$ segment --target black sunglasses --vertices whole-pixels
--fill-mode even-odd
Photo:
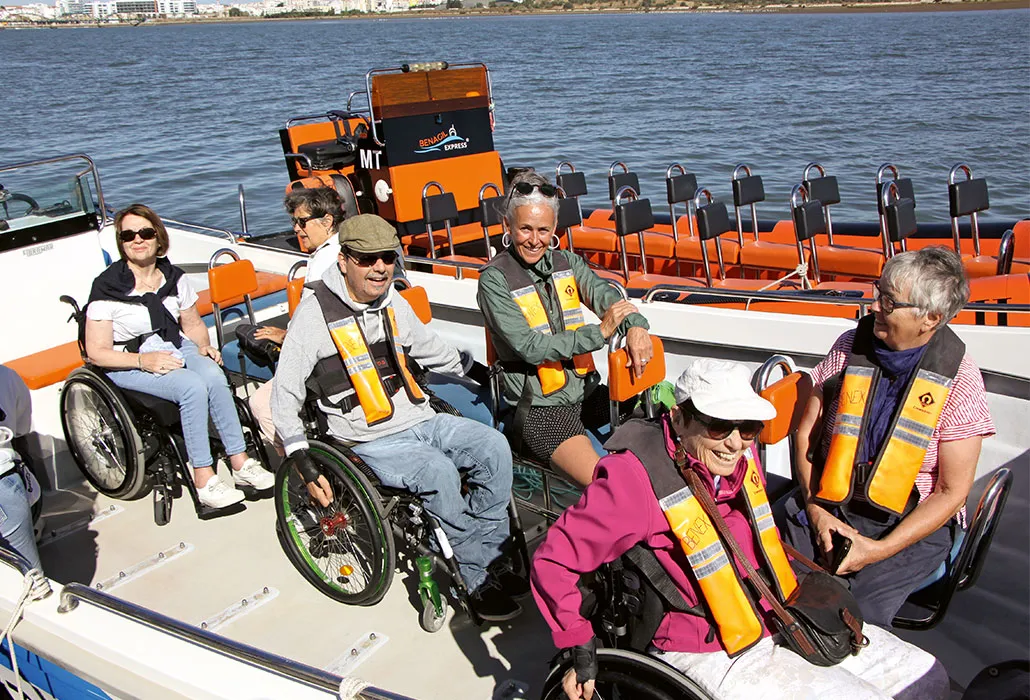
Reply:
[[[879,280],[873,284],[873,299],[878,302],[885,315],[890,315],[895,309],[902,308],[918,308],[918,305],[910,302],[898,302],[894,297],[887,293],[882,291],[879,285]]]
[[[290,216],[292,224],[296,226],[300,226],[301,229],[305,229],[307,225],[311,220],[323,218],[324,215],[314,215],[310,216],[302,217]]]
[[[360,267],[371,267],[375,265],[377,261],[381,259],[386,265],[393,265],[397,260],[398,256],[397,252],[392,250],[373,253],[356,253],[348,249],[345,254],[354,260]]]
[[[556,188],[548,183],[538,185],[526,182],[517,182],[512,185],[512,192],[516,192],[524,196],[530,196],[534,190],[538,190],[544,197],[550,198],[555,196],[557,192]]]
[[[137,230],[125,229],[120,231],[118,235],[120,240],[127,243],[133,241],[137,235],[144,241],[148,241],[156,238],[157,233],[156,228],[148,227]]]
[[[706,427],[707,436],[714,440],[723,440],[730,436],[734,430],[738,431],[741,439],[747,441],[754,440],[762,431],[764,427],[764,422],[756,420],[733,421],[722,419],[714,418],[701,414],[695,413],[693,417]]]

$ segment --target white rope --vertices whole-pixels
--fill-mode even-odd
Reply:
[[[796,266],[794,270],[783,277],[772,281],[767,285],[760,288],[756,291],[767,291],[783,282],[791,277],[798,276],[801,280],[804,289],[811,289],[811,284],[807,277],[808,263],[802,262]]]
[[[370,683],[358,678],[350,677],[343,677],[339,687],[339,696],[341,700],[360,700],[362,691],[370,687]]]
[[[0,644],[7,640],[14,675],[19,699],[24,700],[25,696],[21,684],[21,680],[13,636],[13,630],[21,618],[23,610],[29,603],[44,599],[52,593],[49,581],[40,570],[34,568],[25,574],[23,591],[16,604],[11,618],[0,637]]]

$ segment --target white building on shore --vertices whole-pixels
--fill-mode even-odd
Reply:
[[[58,15],[84,15],[99,19],[117,16],[139,17],[181,17],[197,15],[198,11],[196,0],[105,0],[101,1],[79,0],[57,0]]]

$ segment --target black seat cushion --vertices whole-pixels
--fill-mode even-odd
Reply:
[[[124,389],[120,389],[131,409],[135,412],[142,409],[152,414],[160,424],[166,427],[172,427],[179,424],[180,420],[179,406],[175,403],[147,393]]]

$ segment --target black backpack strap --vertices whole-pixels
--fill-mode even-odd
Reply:
[[[657,558],[652,550],[638,543],[624,554],[624,555],[641,573],[652,585],[659,594],[668,609],[701,617],[706,617],[701,605],[690,606]]]

